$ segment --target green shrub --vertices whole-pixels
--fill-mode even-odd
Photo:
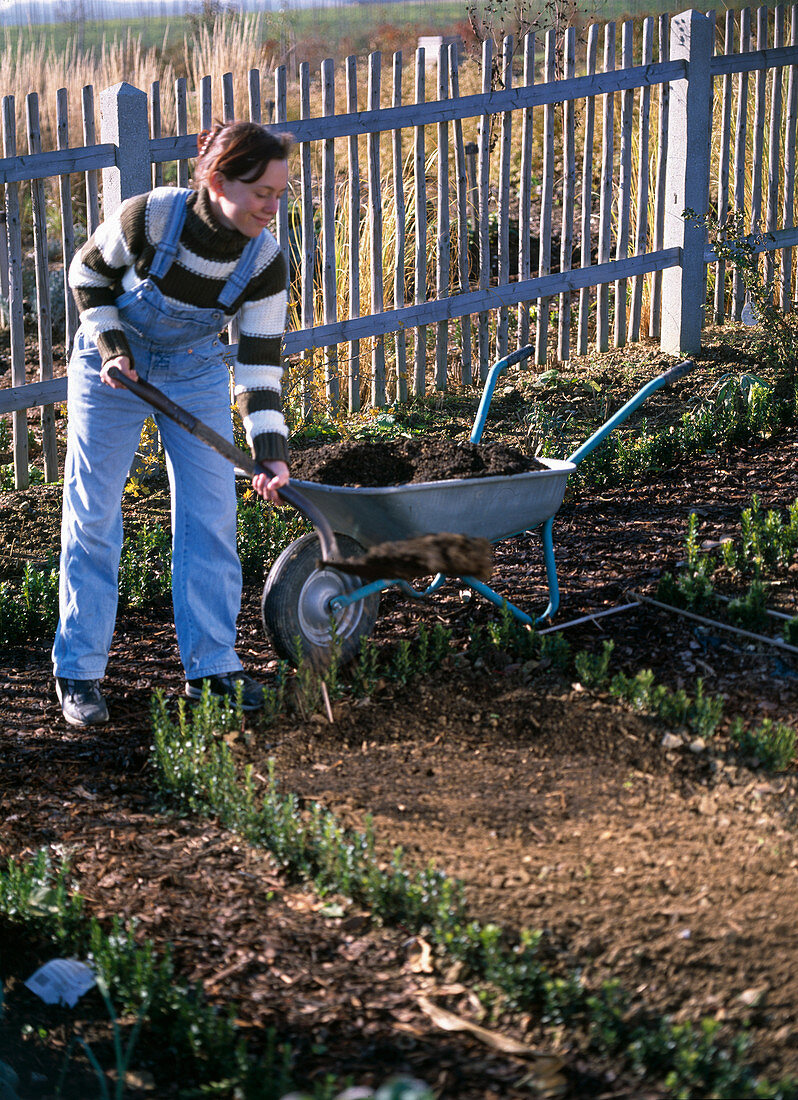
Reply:
[[[19,585],[10,581],[0,582],[0,644],[20,644],[30,639],[53,633],[58,620],[58,595],[59,573],[57,565],[49,561],[42,565],[27,562]]]
[[[754,632],[767,626],[768,617],[765,604],[765,589],[761,579],[756,578],[744,595],[730,601],[727,608],[728,617],[731,624]]]
[[[744,727],[741,719],[736,719],[730,732],[731,739],[745,756],[755,758],[768,770],[779,772],[787,769],[795,758],[796,740],[796,731],[785,723],[766,718],[758,728],[752,730]]]
[[[141,608],[145,608],[161,602],[168,597],[171,591],[171,538],[168,530],[159,524],[150,524],[142,527],[124,542],[120,560],[119,575],[119,595],[121,604]]]
[[[604,640],[601,653],[591,654],[585,651],[578,652],[574,658],[575,668],[580,681],[585,687],[601,687],[607,682],[609,664],[615,643],[611,640]]]

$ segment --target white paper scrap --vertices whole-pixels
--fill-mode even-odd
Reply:
[[[75,959],[53,959],[44,964],[24,983],[28,989],[37,995],[47,1004],[63,1004],[72,1008],[81,997],[97,983],[90,966]]]

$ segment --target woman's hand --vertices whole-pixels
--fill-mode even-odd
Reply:
[[[124,375],[134,381],[138,381],[138,375],[127,356],[118,356],[109,360],[103,365],[100,376],[103,383],[113,388],[124,388],[123,384],[115,380],[108,376],[108,370],[113,367],[117,367]]]
[[[281,499],[279,495],[278,489],[289,481],[289,469],[286,463],[281,461],[271,461],[262,465],[271,473],[259,473],[252,478],[252,487],[260,496],[274,503],[279,503]]]

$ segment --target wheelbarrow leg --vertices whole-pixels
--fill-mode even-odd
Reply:
[[[545,611],[536,621],[536,626],[554,617],[559,605],[559,591],[554,553],[552,532],[554,517],[550,517],[544,524],[541,532],[541,536],[549,594],[549,603]]]
[[[554,517],[550,517],[543,525],[541,535],[549,596],[549,603],[544,613],[536,618],[531,617],[500,595],[487,585],[471,577],[465,576],[461,578],[467,585],[497,607],[506,607],[516,619],[529,626],[537,627],[550,620],[555,614],[559,606],[559,591],[554,554],[552,532]]]

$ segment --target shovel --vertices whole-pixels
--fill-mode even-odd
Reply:
[[[357,576],[363,580],[396,579],[410,580],[431,574],[468,575],[487,581],[492,571],[492,545],[487,539],[469,537],[453,533],[443,533],[384,543],[373,547],[361,558],[341,558],[335,535],[327,518],[316,505],[290,483],[280,487],[278,491],[282,499],[303,514],[314,525],[322,552],[321,566]],[[255,461],[251,456],[174,402],[155,386],[143,379],[132,380],[116,367],[110,367],[109,376],[242,470],[250,478],[269,470]]]

